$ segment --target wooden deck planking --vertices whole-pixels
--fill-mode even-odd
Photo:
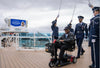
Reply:
[[[9,47],[11,48],[4,48],[0,49],[0,68],[49,68],[48,64],[50,60],[51,57],[50,54],[43,51],[15,51],[17,50],[13,47]],[[91,63],[91,57],[90,48],[84,44],[85,48],[84,46],[86,52],[85,53],[83,56],[81,56],[80,60],[79,58],[76,64],[72,64],[64,66],[65,67],[59,67],[62,68],[88,68],[88,67]],[[73,52],[68,52],[68,54],[71,54],[76,56],[77,54],[77,49]]]

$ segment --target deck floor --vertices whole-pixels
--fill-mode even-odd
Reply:
[[[0,49],[0,68],[49,68],[48,64],[51,57],[50,54],[43,51],[18,51],[13,47],[6,47],[8,48],[4,48]],[[90,47],[89,47],[86,45],[84,45],[84,47],[85,51],[86,51],[84,55],[80,57],[82,58],[78,59],[76,64],[70,64],[63,67],[59,67],[62,68],[90,68],[88,67],[91,63],[91,56]],[[76,56],[77,54],[77,48],[75,51],[70,53],[69,51],[68,54],[71,54]]]

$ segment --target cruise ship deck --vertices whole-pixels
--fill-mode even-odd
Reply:
[[[1,48],[0,51],[0,68],[49,68],[48,64],[51,57],[49,53],[47,53],[43,50],[39,51],[21,51],[15,50],[17,49],[13,46],[11,47]],[[91,54],[90,49],[91,51],[90,46],[89,48],[87,44],[89,44],[85,41],[83,45],[83,46],[85,50],[85,52],[83,56],[81,56],[81,58],[77,60],[77,63],[75,64],[70,64],[59,68],[90,68],[88,67],[91,63]],[[76,56],[77,54],[77,47],[76,50],[73,52],[68,52],[68,54],[71,54]]]

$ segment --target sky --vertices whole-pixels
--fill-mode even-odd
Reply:
[[[27,20],[28,22],[28,28],[27,28],[29,32],[51,32],[51,27],[52,23],[51,23],[56,17],[58,13],[58,11],[61,0],[0,0],[0,28],[6,27],[8,25],[6,25],[4,20],[5,18],[14,19],[20,19]],[[75,28],[75,26],[78,22],[77,16],[81,15],[85,17],[83,21],[89,25],[90,21],[90,20],[93,16],[93,14],[91,8],[88,7],[88,2],[89,0],[62,0],[61,10],[60,11],[60,15],[57,22],[57,26],[59,27],[59,31],[63,31],[64,27],[67,26],[67,25],[70,21],[72,17],[73,9],[74,11],[74,6],[76,6],[75,13],[73,18],[72,27]],[[90,0],[90,2],[95,6],[100,6],[100,0]]]

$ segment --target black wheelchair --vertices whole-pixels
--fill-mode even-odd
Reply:
[[[58,58],[56,61],[55,57],[55,53],[54,55],[55,51],[55,43],[57,45],[58,44],[59,45],[60,44],[59,40],[57,40],[53,43],[49,43],[45,44],[45,50],[46,52],[51,54],[52,57],[49,63],[49,67],[52,68],[56,66],[56,67],[60,67],[68,64],[74,63],[78,62],[77,61],[76,57],[71,55],[65,54],[63,56],[64,60],[62,61],[64,62],[63,65],[56,65],[56,64],[59,60]],[[71,45],[70,48],[67,49],[67,51],[73,52],[75,49],[75,44],[73,45]]]

